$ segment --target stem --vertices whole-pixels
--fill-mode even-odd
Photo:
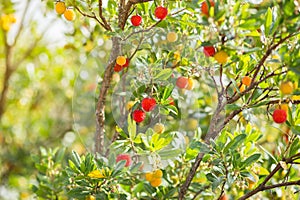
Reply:
[[[104,73],[103,81],[101,86],[97,104],[96,111],[96,123],[95,144],[95,152],[101,154],[99,155],[104,155],[104,146],[105,124],[105,105],[106,97],[109,87],[110,87],[113,73],[113,66],[114,68],[116,58],[121,54],[121,38],[117,37],[112,37],[112,49],[108,63]]]

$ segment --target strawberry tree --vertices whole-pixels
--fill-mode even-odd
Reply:
[[[95,22],[99,36],[108,36],[113,44],[108,60],[101,60],[99,68],[105,69],[98,84],[95,117],[96,122],[94,155],[89,153],[80,157],[76,152],[72,152],[72,158],[63,173],[66,181],[67,195],[73,198],[86,199],[135,199],[246,199],[256,194],[259,199],[261,195],[271,198],[275,196],[283,196],[281,187],[289,187],[291,198],[299,197],[299,155],[299,92],[298,87],[299,75],[299,4],[294,0],[257,2],[247,1],[161,1],[152,0],[86,1],[65,1],[68,8],[77,13],[64,18],[75,20],[74,27],[82,23],[78,18],[91,22],[84,25],[91,26]],[[277,142],[272,139],[273,132],[284,135]],[[40,179],[34,191],[40,191],[44,180]],[[120,72],[120,80],[115,84],[113,75]],[[106,130],[106,123],[116,128]],[[106,116],[114,117],[111,123]],[[286,104],[286,109],[281,108]]]

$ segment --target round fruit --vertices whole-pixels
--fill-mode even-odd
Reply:
[[[186,88],[188,90],[192,90],[194,87],[194,83],[193,79],[188,78],[188,84]]]
[[[141,105],[144,111],[148,112],[154,110],[154,109],[156,105],[156,100],[154,98],[146,97],[148,98],[144,98],[141,103]]]
[[[126,58],[126,62],[122,67],[124,68],[129,66],[130,62],[128,58]]]
[[[115,72],[120,72],[123,68],[121,65],[115,64],[114,69]]]
[[[163,133],[165,129],[165,126],[161,123],[156,123],[153,128],[154,132],[158,133],[159,134]]]
[[[205,46],[203,47],[203,51],[205,55],[205,56],[209,57],[214,55],[215,53],[215,48],[212,46]]]
[[[163,176],[163,172],[159,169],[155,170],[153,173],[153,177],[156,178],[161,178]]]
[[[276,109],[273,113],[272,117],[273,117],[274,122],[279,123],[279,124],[284,123],[287,119],[287,112],[285,110],[281,109]]]
[[[119,154],[116,158],[116,162],[118,162],[122,160],[125,160],[126,161],[125,166],[126,167],[130,166],[131,164],[131,158],[129,154]]]
[[[281,109],[286,111],[287,113],[289,109],[289,108],[288,104],[282,104],[280,105],[279,106],[278,104],[277,109]]]
[[[214,57],[219,64],[225,64],[226,63],[228,58],[228,54],[224,51],[221,51],[217,52],[214,56]]]
[[[206,0],[201,4],[201,11],[204,15],[208,17],[209,15],[209,7]],[[214,1],[210,0],[209,1],[210,7],[214,7],[215,4]]]
[[[89,195],[84,199],[87,200],[96,200],[95,196],[91,195]]]
[[[156,187],[160,186],[162,182],[161,178],[155,178],[157,179],[152,179],[151,183],[150,181],[151,186]]]
[[[294,88],[293,87],[293,83],[289,81],[281,83],[280,88],[281,93],[287,95],[292,93]]]
[[[239,88],[239,91],[242,92],[244,92],[246,88],[246,85],[242,84],[241,85]]]
[[[179,77],[176,81],[177,88],[178,87],[182,89],[186,88],[188,85],[188,78],[184,77]]]
[[[142,120],[143,122],[146,116],[145,112],[142,110],[138,110],[140,109],[136,110],[135,110],[132,115],[133,116],[133,120],[137,122],[138,123],[142,122]]]
[[[175,32],[169,32],[167,35],[167,41],[170,42],[176,42],[178,38],[177,35],[177,33]]]
[[[251,86],[250,85],[252,81],[252,79],[248,76],[244,76],[242,79],[242,83],[247,86]]]
[[[155,9],[155,14],[156,18],[160,19],[161,20],[165,19],[168,13],[168,12],[167,8],[163,7],[164,6],[160,6]]]
[[[58,1],[57,3],[56,1],[55,8],[57,14],[62,14],[66,11],[66,7],[64,2]]]
[[[147,172],[145,175],[146,180],[150,182],[151,182],[152,178],[153,180],[153,176],[152,172]]]
[[[118,56],[116,60],[116,62],[117,64],[122,66],[126,64],[126,58],[123,56]]]
[[[142,22],[142,17],[138,15],[135,15],[131,17],[131,22],[133,26],[139,26]]]
[[[228,200],[228,198],[226,194],[223,194],[220,199],[221,200]]]
[[[74,10],[72,9],[66,9],[64,13],[64,15],[65,19],[69,21],[73,21],[74,20],[76,16]]]
[[[186,124],[187,130],[192,131],[196,130],[198,127],[198,120],[194,118],[189,118]]]

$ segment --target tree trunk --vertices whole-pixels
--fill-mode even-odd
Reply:
[[[117,37],[112,37],[112,48],[108,64],[105,70],[103,80],[101,86],[97,104],[96,111],[96,123],[95,144],[95,153],[99,153],[100,155],[104,155],[105,153],[104,147],[105,133],[105,109],[106,97],[109,87],[110,87],[113,73],[113,70],[115,63],[116,58],[121,54],[121,38]]]

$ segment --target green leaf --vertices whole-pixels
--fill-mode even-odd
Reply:
[[[232,150],[235,150],[237,147],[243,143],[247,135],[245,134],[241,134],[237,136],[227,144],[224,148],[223,152],[226,153],[230,150],[228,149]]]
[[[130,113],[128,116],[128,130],[129,138],[132,140],[134,140],[136,136],[136,124],[133,119],[131,119]]]
[[[162,98],[164,100],[166,100],[171,94],[174,88],[174,85],[172,84],[170,84],[165,87],[164,92]]]
[[[297,137],[293,142],[290,147],[289,156],[289,157],[294,155],[295,154],[296,154],[300,147],[299,138]]]
[[[73,156],[71,157],[74,162],[75,166],[79,169],[80,169],[81,161],[80,157],[77,152],[73,150],[71,155]]]
[[[181,150],[179,149],[175,149],[175,148],[173,149],[165,149],[158,152],[158,153],[161,158],[161,159],[166,160],[168,159],[178,157],[181,152]]]
[[[131,166],[129,170],[130,170],[131,173],[136,173],[139,169],[143,163],[141,162],[140,162],[136,163],[136,164]]]
[[[247,166],[249,166],[255,162],[259,159],[261,155],[260,153],[255,153],[257,154],[254,154],[250,156],[244,161],[243,160],[241,168],[243,168]]]
[[[268,36],[270,32],[272,23],[272,11],[270,7],[269,7],[265,17],[266,21],[265,22],[265,35]]]
[[[54,160],[57,164],[58,163],[62,162],[63,158],[64,157],[66,148],[61,148],[61,150],[60,148],[58,152],[57,150],[57,154],[56,152]]]
[[[164,69],[160,71],[154,78],[154,80],[167,80],[171,76],[173,72],[172,69]]]
[[[127,160],[122,160],[118,162],[117,163],[114,169],[114,170],[111,175],[113,177],[117,176],[123,169],[125,167],[126,161]]]

